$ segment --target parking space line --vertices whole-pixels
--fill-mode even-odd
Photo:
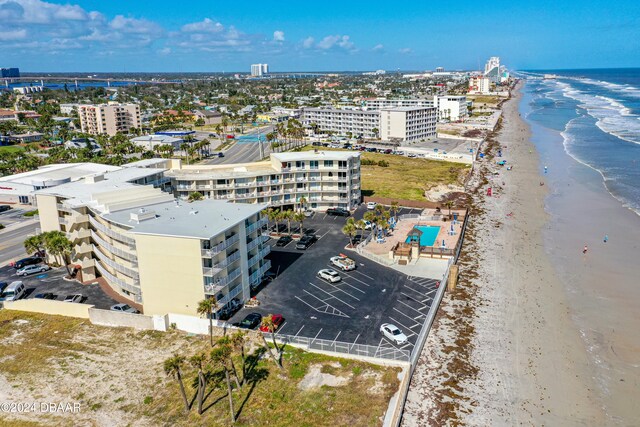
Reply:
[[[406,330],[412,330],[410,329],[412,328],[408,327],[397,320],[390,316],[389,318],[393,321],[401,326]],[[412,337],[410,336],[417,335],[412,331],[410,335],[407,335],[407,337]]]
[[[351,318],[348,315],[319,298],[308,291],[304,290],[304,292],[321,302],[323,305],[316,307],[312,306],[301,298],[297,296],[295,297],[304,303],[309,306],[316,311],[324,313],[338,316],[342,317]],[[329,310],[330,307],[332,311]]]
[[[422,302],[418,300],[417,300],[414,298],[403,292],[400,293],[404,295],[408,298],[420,304],[422,304]],[[424,309],[428,307],[424,306],[421,308],[419,309]]]
[[[298,336],[301,331],[302,331],[305,326],[306,325],[302,325],[302,326],[297,332],[294,336]]]
[[[278,335],[284,328],[287,323],[286,320],[282,325],[275,333],[275,335]]]
[[[422,292],[412,288],[407,285],[405,285],[404,288],[408,289],[414,292],[415,292],[420,295],[424,295],[426,294]]]
[[[340,335],[341,333],[341,332],[340,330],[333,341],[334,346],[335,344],[335,343]]]
[[[363,291],[356,287],[343,280],[339,283],[347,284],[346,285],[354,289],[355,290],[360,292],[364,294],[367,292]]]
[[[318,337],[321,332],[322,332],[323,328],[320,328],[320,329],[316,335],[313,339],[311,343],[313,343],[317,337]]]
[[[430,300],[432,301],[433,299],[433,297],[429,296],[420,302],[422,302],[422,303],[426,305],[426,302]]]
[[[354,307],[347,303],[343,301],[339,298],[333,295],[321,288],[317,286],[310,282],[309,281],[310,285],[311,285],[330,296],[330,297],[335,299],[341,302],[351,308],[355,310],[355,307]]]
[[[354,272],[362,275],[363,276],[364,276],[371,280],[375,280],[375,279],[363,273],[362,273],[357,270],[351,270]]]
[[[402,301],[398,300],[398,302],[404,305],[414,311],[420,314],[421,315],[417,317],[424,317],[425,315],[426,314],[422,314],[422,312],[414,308],[407,304]]]
[[[370,286],[370,285],[363,281],[353,276],[348,274],[345,272],[342,273],[344,274],[351,279],[355,280],[363,284],[368,287]]]
[[[394,310],[405,317],[418,324],[421,324],[415,321],[417,320],[413,318],[400,311],[394,307],[393,310]]]
[[[318,241],[322,238],[327,234],[329,233],[329,230],[323,234],[319,237],[318,236]]]
[[[335,291],[327,292],[330,293],[333,297],[333,292],[338,291],[350,296],[351,297],[358,301],[360,301],[360,299],[345,291],[341,289],[335,285],[331,283],[325,282],[321,282],[328,285],[335,289]],[[337,282],[340,283],[342,282]]]
[[[354,345],[355,347],[356,342],[360,335],[361,334],[358,334],[355,339],[351,347],[350,346],[350,351],[353,347]]]

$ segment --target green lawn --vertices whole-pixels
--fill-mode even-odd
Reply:
[[[0,146],[0,153],[5,152],[19,152],[24,151],[24,148],[20,146],[14,145],[10,145],[12,146]]]
[[[374,165],[361,165],[362,184],[361,188],[364,196],[387,197],[408,200],[425,201],[424,191],[440,184],[461,184],[469,171],[471,165],[449,162],[376,153],[362,152],[362,160],[385,161],[390,165],[386,167]],[[312,150],[317,147],[307,146],[303,150]],[[332,150],[329,148],[322,147],[322,150]]]

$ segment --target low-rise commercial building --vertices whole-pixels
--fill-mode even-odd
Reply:
[[[110,104],[92,105],[80,105],[78,108],[82,132],[97,135],[104,134],[112,136],[119,132],[123,133],[127,133],[133,128],[140,128],[141,124],[140,111],[139,105],[135,104],[126,104],[108,103]]]
[[[147,150],[154,150],[155,147],[161,145],[170,145],[176,150],[180,148],[180,145],[185,141],[181,138],[176,138],[172,136],[166,135],[157,134],[153,135],[147,135],[136,137],[129,140],[136,145],[142,147]]]
[[[144,183],[159,171],[153,168],[129,167],[113,172],[91,176],[79,181],[37,191],[41,230],[46,231],[58,230],[65,232],[73,245],[71,262],[84,282],[100,278],[117,293],[131,301],[142,305],[145,314],[160,314],[172,313],[196,315],[199,301],[210,296],[215,297],[222,308],[234,298],[245,301],[250,297],[250,289],[261,282],[263,276],[270,267],[269,260],[264,259],[270,248],[261,232],[266,222],[260,212],[267,206],[260,204],[235,204],[224,201],[208,200],[190,203],[174,200],[172,195]]]
[[[186,199],[191,192],[200,192],[205,198],[247,203],[267,204],[284,210],[302,207],[314,210],[325,210],[330,207],[355,208],[361,201],[360,152],[320,151],[308,151],[304,152],[271,154],[269,161],[242,164],[216,165],[184,165],[178,160],[168,160],[166,176],[171,178],[173,190],[178,198]],[[303,207],[301,200],[306,202]]]
[[[204,125],[217,125],[222,123],[222,115],[220,112],[213,110],[208,110],[198,110],[194,113],[197,120],[202,120],[204,123]]]

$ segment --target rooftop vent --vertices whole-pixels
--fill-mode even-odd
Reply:
[[[99,182],[104,180],[104,174],[97,174],[95,175],[89,176],[85,178],[85,183],[91,184]]]
[[[134,212],[130,213],[130,220],[135,221],[139,223],[146,220],[153,219],[157,216],[156,215],[155,211],[144,209],[146,208],[141,208],[136,212]]]
[[[192,210],[188,213],[191,215],[195,215],[198,214],[198,210]]]

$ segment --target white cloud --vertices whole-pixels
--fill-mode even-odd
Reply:
[[[0,31],[0,41],[7,41],[20,40],[25,39],[27,35],[27,31],[24,29],[20,30],[6,31]]]
[[[181,31],[187,33],[218,33],[224,31],[224,26],[219,22],[214,21],[209,18],[205,18],[203,21],[186,24],[181,27]]]
[[[378,44],[371,49],[374,51],[379,52],[383,50],[384,50],[384,45],[382,44]]]
[[[303,48],[308,49],[312,48],[315,42],[315,39],[312,37],[310,36],[303,40],[302,44]]]
[[[353,50],[355,46],[350,40],[350,36],[346,35],[330,35],[325,37],[317,43],[316,48],[323,50],[328,50],[334,48],[340,48],[348,51]]]
[[[412,49],[410,48],[400,48],[398,52],[402,54],[410,54],[412,51]]]
[[[277,42],[284,42],[285,40],[285,35],[283,31],[279,30],[273,32],[273,40]]]
[[[156,23],[144,19],[128,18],[118,14],[109,24],[109,28],[128,34],[157,34],[162,33],[162,28]]]

